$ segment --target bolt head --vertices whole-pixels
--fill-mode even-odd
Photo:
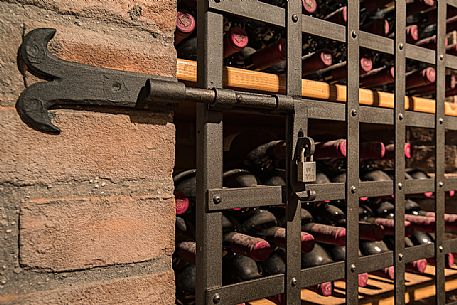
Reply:
[[[213,198],[213,202],[216,204],[218,204],[222,202],[222,198],[218,195],[215,195]]]
[[[291,279],[291,286],[295,287],[297,284],[297,280],[295,277]]]
[[[398,116],[399,120],[403,120],[404,116],[401,112]]]
[[[214,304],[218,304],[221,300],[221,298],[219,294],[220,293],[215,293],[213,297],[213,302]]]
[[[439,187],[443,187],[444,185],[444,183],[440,181],[439,183]]]
[[[351,186],[351,192],[354,193],[355,193],[355,192],[357,188],[355,186]]]
[[[398,46],[399,50],[403,50],[404,48],[404,44],[402,43],[401,42]]]
[[[439,123],[442,124],[444,123],[444,119],[443,118],[439,118]]]
[[[353,272],[355,272],[356,268],[355,264],[352,264],[350,270]]]
[[[352,38],[355,39],[356,39],[358,35],[356,31],[353,30],[351,33]]]
[[[439,248],[438,246],[439,252],[443,252],[444,250],[443,246],[439,246]]]
[[[442,53],[439,57],[440,60],[444,60],[444,56]]]
[[[398,256],[399,261],[402,261],[403,257],[403,254],[400,253]]]
[[[398,187],[401,191],[402,187],[402,183],[398,183]]]
[[[298,20],[298,16],[295,14],[293,14],[292,16],[292,20],[295,24]]]

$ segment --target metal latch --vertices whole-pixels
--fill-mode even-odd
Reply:
[[[297,141],[297,147],[296,152],[298,152],[296,157],[297,169],[297,182],[305,183],[314,182],[316,181],[316,164],[313,160],[313,156],[315,149],[315,144],[313,139],[309,137],[299,137]]]

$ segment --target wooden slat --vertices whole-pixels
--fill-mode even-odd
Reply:
[[[271,93],[285,93],[285,79],[279,75],[231,67],[224,67],[224,87],[241,90]],[[311,80],[302,79],[302,96],[306,98],[343,103],[346,102],[346,86],[342,85],[325,83]],[[385,92],[375,91],[367,89],[360,89],[360,105],[366,105],[387,108],[394,108],[394,94]],[[418,97],[405,97],[405,109],[415,111],[427,113],[434,113],[435,109],[435,100]],[[178,59],[177,64],[177,79],[191,83],[196,83],[196,77],[197,63],[193,61]],[[451,116],[457,116],[457,105],[445,102],[445,114]]]
[[[407,304],[426,299],[435,295],[433,276],[436,269],[432,266],[428,266],[424,275],[405,273],[406,287],[405,300]],[[370,305],[389,305],[394,304],[393,289],[393,281],[370,275],[369,284],[370,288],[359,288],[360,300],[359,304]],[[303,304],[314,304],[337,305],[345,304],[344,291],[344,281],[337,281],[335,284],[335,292],[333,296],[325,297],[321,296],[314,292],[304,289],[302,295]],[[446,291],[457,290],[457,269],[446,269]],[[247,303],[249,305],[273,305],[275,304],[267,300],[259,300]]]

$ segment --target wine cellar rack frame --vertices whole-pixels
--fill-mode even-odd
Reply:
[[[229,285],[222,286],[222,246],[221,211],[232,208],[255,207],[278,204],[282,188],[262,186],[252,188],[222,189],[223,157],[222,152],[223,110],[197,104],[197,198],[196,215],[197,257],[196,304],[224,304],[231,305],[283,293],[288,305],[301,305],[300,292],[302,288],[323,282],[346,278],[346,304],[358,304],[358,273],[370,272],[395,265],[395,304],[405,304],[405,264],[419,258],[436,257],[435,290],[436,304],[445,304],[445,253],[457,251],[457,240],[444,240],[445,191],[457,188],[457,179],[445,178],[445,130],[457,130],[457,117],[445,116],[445,68],[457,69],[457,57],[445,55],[446,13],[447,5],[457,6],[457,1],[439,0],[437,6],[437,46],[435,52],[406,43],[406,0],[395,0],[395,40],[378,36],[359,30],[360,0],[348,0],[348,21],[346,27],[302,14],[301,0],[289,0],[285,9],[257,1],[243,0],[199,0],[197,6],[198,41],[197,66],[197,86],[201,88],[223,88],[223,13],[259,21],[285,28],[287,35],[287,51],[286,96],[276,96],[279,105],[292,103],[292,110],[285,115],[287,150],[287,177],[286,208],[287,222],[286,273]],[[346,261],[301,270],[299,257],[300,249],[300,231],[299,203],[301,199],[308,201],[316,201],[345,199],[347,203],[347,222]],[[294,150],[299,138],[307,135],[308,119],[345,121],[347,130],[347,183],[317,184],[297,184]],[[346,105],[301,99],[301,61],[303,33],[319,36],[346,43],[348,67]],[[358,219],[359,198],[393,195],[395,199],[395,250],[386,253],[364,257],[358,255],[359,234]],[[394,125],[395,134],[395,175],[393,181],[371,182],[359,182],[359,123]],[[395,109],[385,109],[359,105],[359,47],[367,48],[395,56]],[[405,195],[435,191],[436,237],[434,244],[404,248],[404,205]],[[405,162],[404,158],[405,130],[407,126],[435,128],[435,179],[405,181]],[[406,58],[436,65],[436,93],[435,114],[428,114],[405,110],[405,69]]]
[[[49,81],[35,84],[24,90],[15,106],[21,117],[31,127],[41,131],[55,134],[61,131],[52,124],[48,109],[56,105],[118,106],[154,110],[167,109],[178,102],[189,101],[197,103],[196,121],[197,130],[196,271],[196,305],[223,304],[232,305],[284,293],[287,305],[301,305],[300,289],[324,282],[346,278],[346,304],[358,304],[358,275],[395,265],[395,304],[405,304],[405,264],[421,258],[436,257],[435,290],[436,304],[445,304],[445,253],[457,252],[457,240],[444,240],[445,192],[457,189],[457,178],[445,178],[445,130],[457,130],[457,116],[446,115],[445,99],[445,68],[457,70],[457,57],[445,55],[446,13],[448,5],[457,6],[457,0],[439,0],[437,4],[437,46],[435,51],[406,43],[406,0],[395,0],[395,40],[359,30],[360,0],[348,0],[348,21],[346,27],[302,14],[301,0],[288,0],[286,9],[253,0],[197,0],[198,43],[197,66],[197,88],[190,88],[175,79],[97,68],[61,60],[48,53],[47,44],[55,34],[54,29],[36,29],[27,34],[20,50],[20,56],[31,72],[46,76]],[[247,111],[280,115],[285,118],[287,150],[286,171],[286,192],[279,186],[262,186],[231,189],[223,188],[223,113],[241,108]],[[284,204],[286,208],[286,273],[228,285],[222,285],[222,211],[234,208],[257,207]],[[246,18],[285,28],[287,37],[286,95],[242,92],[223,88],[223,14]],[[347,200],[346,261],[302,269],[300,259],[300,201],[341,200]],[[297,182],[297,149],[307,135],[309,119],[346,122],[347,144],[347,183],[318,184]],[[330,39],[347,45],[347,96],[345,104],[320,101],[302,98],[302,33]],[[359,234],[358,206],[360,197],[377,197],[389,195],[395,196],[395,242],[394,251],[363,257],[358,256]],[[395,132],[395,172],[393,181],[359,182],[359,127],[360,123],[393,125]],[[359,105],[359,51],[361,47],[393,55],[395,59],[395,103],[393,109]],[[404,205],[405,195],[435,192],[435,243],[405,248]],[[405,180],[404,144],[407,126],[435,129],[435,175],[433,179]],[[405,110],[405,86],[406,58],[436,66],[436,98],[434,114]]]

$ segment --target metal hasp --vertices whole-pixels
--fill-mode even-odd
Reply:
[[[293,111],[293,100],[284,99],[279,95],[267,95],[237,92],[229,89],[201,89],[187,87],[175,79],[137,73],[133,73],[101,68],[67,61],[58,58],[49,53],[47,46],[56,33],[55,29],[40,28],[33,30],[27,34],[20,49],[20,56],[31,72],[51,80],[47,82],[36,83],[25,89],[20,96],[16,104],[17,111],[23,120],[31,127],[39,131],[56,134],[60,133],[60,129],[52,123],[49,109],[58,106],[96,106],[133,108],[157,111],[169,110],[175,104],[184,101],[206,104],[215,109],[241,108],[262,111],[285,113]]]

